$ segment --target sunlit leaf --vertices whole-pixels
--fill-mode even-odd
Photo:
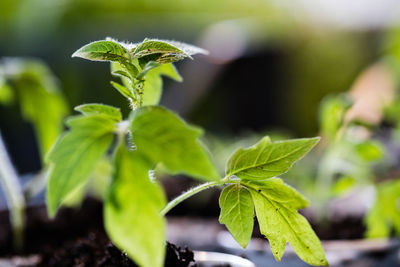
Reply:
[[[264,190],[264,186],[255,187],[247,184],[253,199],[256,211],[257,218],[260,228],[261,233],[268,238],[274,256],[279,262],[283,255],[287,242],[289,242],[298,256],[304,261],[312,265],[328,265],[321,243],[309,224],[305,218],[297,212],[298,207],[302,207],[306,204],[304,198],[296,191],[290,188],[284,189],[285,184],[274,179],[269,179],[263,182],[269,190]],[[275,198],[277,194],[280,198]],[[279,186],[274,188],[275,184]]]
[[[183,173],[204,180],[214,180],[219,179],[219,175],[202,145],[199,143],[198,139],[203,132],[199,129],[188,125],[175,114],[162,107],[149,106],[137,109],[132,113],[131,120],[131,130],[134,144],[139,151],[144,154],[156,163],[161,163],[173,174]]]
[[[85,115],[94,115],[99,114],[108,116],[117,122],[121,121],[122,119],[122,115],[119,108],[116,108],[112,106],[101,104],[84,104],[78,106],[74,108],[75,110],[80,112]]]
[[[171,62],[168,64],[164,64],[160,66],[150,70],[146,75],[144,86],[143,105],[155,105],[159,104],[161,98],[163,81],[161,76],[165,76],[178,81],[182,81],[181,77]]]
[[[68,120],[67,124],[70,129],[57,143],[48,155],[48,159],[50,166],[50,171],[47,184],[47,207],[50,216],[54,216],[57,210],[64,200],[72,193],[84,185],[99,159],[104,155],[111,144],[116,123],[114,119],[102,114],[85,116],[76,116]]]
[[[231,156],[227,164],[226,173],[228,177],[234,175],[242,179],[253,180],[262,180],[276,176],[287,172],[296,161],[300,159],[312,149],[318,142],[320,138],[310,138],[287,140],[285,141],[271,142],[269,137],[265,137],[258,144],[246,149],[240,148]]]
[[[224,188],[220,196],[219,201],[221,212],[219,218],[220,224],[225,224],[228,229],[237,242],[245,249],[248,244],[252,235],[254,220],[253,222],[254,212],[254,207],[252,198],[250,192],[244,187],[238,184],[230,185]]]
[[[134,102],[135,98],[130,90],[124,86],[118,83],[111,81],[111,84],[117,91],[131,102]]]
[[[103,41],[96,41],[88,44],[82,47],[73,53],[72,57],[78,57],[94,61],[109,61],[118,62],[122,63],[128,60],[127,52],[126,48],[119,44],[113,41],[101,40]]]
[[[125,252],[140,266],[159,267],[163,266],[165,253],[165,220],[159,214],[165,203],[165,198],[161,189],[158,185],[150,181],[149,176],[149,171],[152,165],[146,159],[136,152],[130,152],[121,146],[116,156],[114,170],[113,181],[105,203],[104,215],[105,227],[108,234],[115,245]]]

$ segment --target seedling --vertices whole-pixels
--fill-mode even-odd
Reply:
[[[57,83],[53,75],[47,66],[39,60],[35,59],[11,58],[4,58],[0,63],[0,104],[5,105],[10,105],[16,102],[19,104],[23,118],[32,124],[39,144],[39,148],[42,158],[54,143],[62,130],[62,121],[67,112],[66,104],[62,95],[57,87]],[[22,250],[24,236],[23,236],[25,217],[25,209],[26,201],[33,195],[43,190],[45,185],[45,174],[41,173],[33,178],[26,188],[25,193],[18,179],[18,175],[7,152],[6,147],[0,134],[0,179],[3,191],[6,198],[10,214],[10,219],[14,236],[14,246],[16,250]]]
[[[320,138],[297,139],[273,142],[267,136],[250,148],[236,150],[228,160],[225,174],[222,179],[199,139],[203,130],[188,124],[171,111],[158,105],[162,89],[161,75],[180,81],[180,76],[172,63],[197,54],[207,54],[204,50],[184,43],[152,39],[146,39],[142,42],[133,44],[124,43],[111,39],[88,43],[72,55],[90,60],[111,62],[112,74],[121,77],[122,83],[110,82],[127,99],[132,110],[125,121],[118,108],[101,104],[84,104],[74,109],[82,114],[68,118],[66,123],[69,128],[47,156],[51,166],[47,187],[47,204],[49,216],[54,216],[67,197],[85,184],[97,161],[105,157],[112,162],[113,170],[112,179],[107,195],[104,200],[104,219],[106,231],[113,242],[140,266],[158,267],[163,265],[165,250],[165,233],[166,223],[164,215],[181,202],[203,190],[215,187],[224,187],[220,197],[221,214],[219,219],[229,230],[240,245],[245,248],[250,240],[253,228],[253,216],[257,215],[261,231],[269,240],[275,258],[280,261],[288,241],[302,260],[313,265],[328,265],[322,246],[306,219],[296,211],[308,205],[308,201],[294,189],[283,182],[278,176],[288,171],[294,163],[310,151]],[[164,194],[154,174],[154,169],[171,174],[184,174],[205,182],[167,203]]]

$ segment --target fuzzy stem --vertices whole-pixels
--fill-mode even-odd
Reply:
[[[225,177],[225,178],[218,181],[209,182],[202,184],[187,191],[177,197],[168,203],[166,206],[160,213],[161,216],[165,216],[169,211],[179,204],[185,200],[198,193],[206,189],[213,188],[211,187],[221,186],[227,183],[234,182],[229,180],[229,177]]]
[[[14,236],[14,246],[16,250],[21,250],[23,246],[24,231],[25,217],[24,219],[25,205],[25,201],[21,187],[18,178],[17,174],[14,168],[8,155],[3,141],[0,134],[0,181],[3,188],[9,209],[10,215],[10,219],[13,230]]]

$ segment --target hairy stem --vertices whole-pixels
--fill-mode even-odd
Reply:
[[[21,250],[23,245],[23,237],[25,220],[24,216],[25,206],[25,201],[21,187],[18,178],[17,174],[9,158],[3,141],[0,134],[0,181],[5,194],[6,199],[10,214],[10,218],[13,230],[14,236],[14,245],[16,250]]]
[[[228,176],[223,179],[218,181],[209,182],[202,184],[187,191],[177,197],[168,203],[164,209],[160,212],[160,215],[164,216],[165,215],[172,209],[179,204],[185,200],[198,193],[206,189],[213,188],[211,187],[221,186],[227,183],[235,183],[235,181],[231,180],[230,181]]]

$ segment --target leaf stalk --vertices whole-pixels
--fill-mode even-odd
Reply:
[[[228,183],[237,183],[240,181],[238,180],[230,180],[229,177],[225,177],[222,179],[217,181],[209,182],[202,184],[199,185],[183,193],[174,199],[170,201],[160,213],[161,216],[165,216],[169,211],[179,204],[185,200],[202,191],[213,187],[221,186]]]

